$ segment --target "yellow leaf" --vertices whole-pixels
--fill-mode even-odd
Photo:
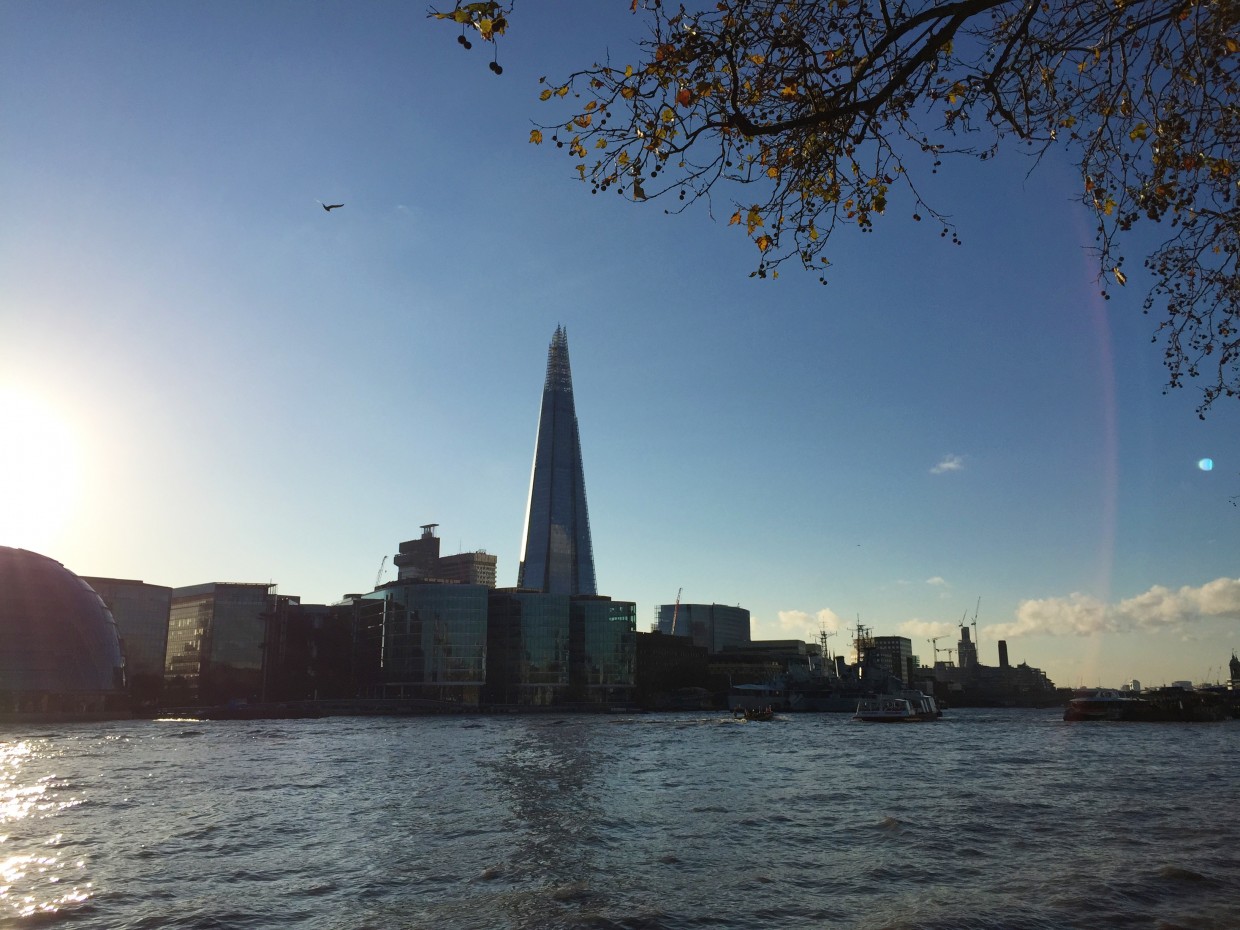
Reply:
[[[574,118],[573,122],[581,128],[585,128],[589,127],[592,121],[592,115],[588,113],[585,113]]]
[[[731,216],[728,226],[735,225],[741,223],[741,215],[739,211],[738,211]]]
[[[570,90],[567,85],[558,88],[555,92],[557,96],[562,97],[566,96]]]
[[[549,100],[553,93],[551,89],[546,89],[541,92],[539,99],[543,101]]]
[[[620,94],[625,99],[633,99],[636,94],[636,89],[626,86],[621,89]]]
[[[819,233],[813,225],[809,229],[809,238],[813,241],[817,241],[819,237]]]
[[[1126,277],[1122,271],[1117,267],[1113,268],[1113,273],[1117,282],[1122,286],[1126,284]]]
[[[1130,131],[1129,136],[1130,140],[1135,142],[1136,141],[1146,139],[1148,134],[1147,130],[1148,128],[1146,123],[1143,122],[1138,124]]]
[[[586,165],[582,164],[577,164],[579,165],[575,166],[582,180],[584,180]]]
[[[753,54],[748,57],[749,61],[756,65],[762,65],[765,61],[765,56],[760,54]]]
[[[661,118],[664,123],[671,123],[675,121],[675,112],[669,108],[664,108],[661,114]]]
[[[541,144],[543,140],[543,135],[541,131],[537,129],[533,129],[530,133],[529,141],[533,144]]]
[[[1240,42],[1233,38],[1229,37],[1225,41],[1226,48],[1229,54],[1234,54],[1240,51]]]
[[[765,234],[757,238],[756,243],[761,251],[764,252],[771,246],[771,238]]]
[[[627,152],[622,150],[617,157],[617,163],[622,166],[626,166],[629,164],[630,158]]]
[[[587,112],[593,111],[597,106],[597,101],[589,101],[583,109]]]
[[[779,170],[776,166],[771,166],[767,171],[767,176],[773,179],[778,178],[779,174]]]
[[[634,72],[632,65],[626,65],[625,72],[625,77],[628,78],[632,77]]]

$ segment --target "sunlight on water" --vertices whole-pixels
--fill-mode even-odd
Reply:
[[[65,880],[70,870],[85,878],[85,861],[79,860],[66,867],[57,854],[45,852],[5,852],[20,840],[23,847],[58,847],[65,840],[62,832],[39,838],[36,826],[41,819],[78,806],[83,802],[80,798],[61,799],[55,796],[64,781],[54,774],[42,774],[32,780],[24,769],[39,758],[36,748],[30,741],[0,744],[0,818],[5,830],[0,842],[0,925],[11,919],[29,919],[39,915],[46,917],[82,904],[90,898],[90,882],[68,884]]]

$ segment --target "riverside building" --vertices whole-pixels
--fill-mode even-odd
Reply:
[[[216,705],[239,701],[255,702],[261,699],[262,691],[264,647],[268,618],[278,607],[281,599],[276,585],[261,583],[215,583],[173,588],[169,615],[164,687],[164,703],[172,705]],[[290,603],[299,603],[299,598],[283,598]]]

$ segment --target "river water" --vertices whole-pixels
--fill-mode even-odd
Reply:
[[[541,928],[846,928],[850,930],[1028,930],[1036,928],[1240,929],[1240,720],[1214,724],[1065,724],[1057,711],[951,710],[937,723],[892,726],[855,723],[846,715],[792,715],[769,722],[734,721],[723,714],[437,718],[337,718],[309,721],[153,721],[0,729],[0,927],[361,930]]]

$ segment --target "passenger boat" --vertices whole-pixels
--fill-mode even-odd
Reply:
[[[1074,691],[1073,696],[1066,705],[1063,716],[1064,721],[1125,720],[1141,719],[1148,716],[1149,706],[1147,702],[1128,693],[1108,688],[1082,688]]]
[[[760,708],[736,708],[733,713],[735,718],[750,721],[768,721],[773,719],[774,715],[773,707],[768,706]]]
[[[906,690],[894,695],[884,695],[862,698],[858,703],[854,719],[865,722],[923,722],[937,719],[941,715],[934,698],[919,691]]]

